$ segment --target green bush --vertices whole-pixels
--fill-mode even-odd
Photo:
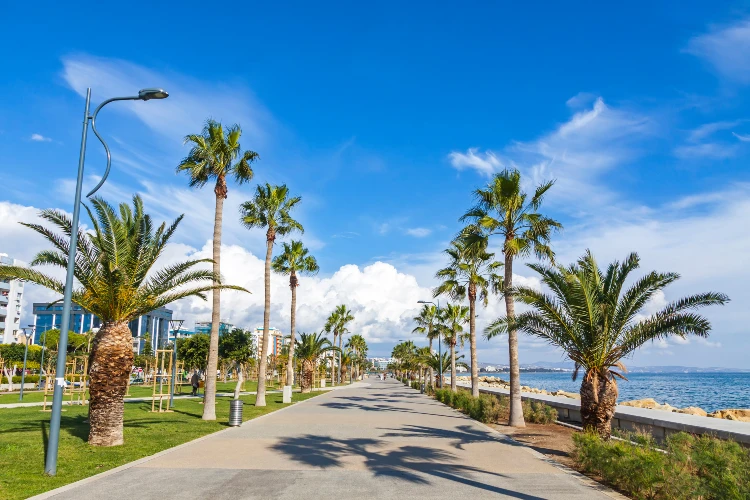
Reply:
[[[476,398],[476,403],[474,406],[474,413],[469,416],[483,423],[496,423],[502,418],[507,416],[508,412],[507,399],[503,398],[502,399],[488,394],[480,394],[479,398]]]
[[[39,375],[26,375],[24,382],[27,383],[39,383]],[[22,376],[13,375],[12,380],[13,384],[21,384]],[[2,384],[7,384],[8,382],[7,376],[2,375]]]
[[[555,409],[541,402],[531,401],[532,402],[525,400],[522,405],[523,407],[524,420],[529,423],[546,424],[554,423],[557,419],[558,415]]]
[[[707,436],[695,437],[685,433],[674,434],[667,439],[666,450],[658,450],[652,438],[637,436],[637,442],[625,441],[603,441],[595,433],[579,433],[573,435],[575,460],[582,469],[600,476],[606,482],[618,488],[634,499],[675,500],[699,498],[704,499],[750,499],[750,452],[735,442],[721,440]]]

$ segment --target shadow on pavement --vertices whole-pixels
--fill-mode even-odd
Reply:
[[[325,468],[343,467],[345,459],[349,457],[364,459],[364,466],[377,477],[390,477],[418,484],[430,484],[430,476],[452,481],[510,497],[527,500],[541,500],[543,497],[521,493],[480,481],[471,476],[482,475],[500,477],[506,476],[459,463],[457,457],[452,453],[434,448],[409,445],[395,450],[385,451],[381,449],[387,442],[370,438],[357,438],[339,439],[324,435],[307,434],[303,436],[285,438],[273,445],[273,449],[284,454],[291,460],[310,466]]]

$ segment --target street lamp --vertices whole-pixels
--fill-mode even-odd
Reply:
[[[23,328],[25,340],[25,346],[23,368],[21,379],[21,384],[19,397],[19,401],[23,401],[23,395],[25,380],[25,376],[27,364],[28,347],[30,338],[32,338],[34,333],[34,326],[32,326]]]
[[[96,108],[93,114],[89,114],[91,95],[91,88],[87,88],[83,126],[73,210],[71,225],[72,229],[69,248],[67,270],[64,293],[59,343],[62,348],[58,349],[56,367],[56,374],[48,443],[45,464],[45,474],[52,476],[56,475],[63,390],[65,385],[66,351],[68,331],[70,326],[70,314],[72,298],[74,271],[83,180],[88,127],[90,121],[93,132],[105,148],[107,159],[107,167],[100,181],[86,196],[90,197],[97,192],[106,180],[109,174],[111,165],[111,154],[108,146],[96,129],[95,121],[100,110],[107,104],[114,101],[163,99],[168,97],[168,93],[161,89],[146,89],[140,90],[137,96],[111,98],[104,101]]]
[[[173,346],[172,361],[172,371],[170,393],[169,408],[173,408],[174,406],[175,379],[176,379],[177,350],[177,335],[181,327],[185,320],[181,320],[169,319],[170,327],[174,334]]]
[[[438,335],[439,349],[439,363],[438,367],[440,384],[439,385],[442,390],[443,386],[442,363],[442,356],[441,343],[442,335]],[[437,304],[431,301],[427,301],[419,300],[418,303],[423,304],[431,304],[436,306],[436,311],[438,315],[440,311],[439,298]]]

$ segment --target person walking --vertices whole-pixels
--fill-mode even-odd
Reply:
[[[191,378],[192,394],[190,395],[195,396],[197,396],[197,393],[199,385],[200,378],[197,370],[195,370]]]

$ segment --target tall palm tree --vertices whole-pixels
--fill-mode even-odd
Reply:
[[[434,297],[444,294],[457,301],[462,301],[468,296],[469,304],[470,352],[472,396],[479,397],[478,363],[476,348],[476,301],[478,297],[487,307],[489,294],[499,292],[502,288],[503,279],[497,272],[503,264],[493,260],[495,254],[487,252],[487,238],[483,238],[470,242],[469,237],[479,234],[477,229],[470,227],[465,229],[463,236],[452,242],[450,247],[444,251],[450,258],[450,264],[436,273],[436,278],[442,280],[441,284],[433,290]]]
[[[297,354],[297,358],[301,361],[302,367],[302,375],[300,383],[302,393],[308,393],[312,391],[313,375],[315,370],[315,366],[320,357],[331,351],[337,352],[338,348],[332,345],[330,340],[317,333],[300,333],[295,350]]]
[[[316,260],[303,245],[301,241],[293,241],[290,243],[283,243],[283,252],[273,260],[272,266],[274,271],[280,274],[290,276],[291,304],[290,345],[290,350],[287,369],[287,378],[286,385],[291,386],[294,384],[294,369],[293,364],[295,340],[296,308],[296,289],[299,285],[298,274],[313,275],[319,271],[319,267]]]
[[[487,327],[486,336],[490,337],[508,332],[512,328],[539,337],[562,349],[575,364],[573,381],[581,368],[585,371],[580,389],[581,401],[581,415],[584,427],[596,430],[602,437],[609,438],[618,394],[616,378],[625,379],[623,359],[647,342],[677,336],[684,338],[688,335],[707,337],[711,327],[709,321],[691,310],[715,304],[724,304],[730,300],[726,295],[710,292],[682,298],[667,305],[659,311],[649,316],[642,314],[643,308],[654,295],[679,278],[679,274],[650,272],[625,289],[628,276],[639,267],[639,256],[633,252],[622,262],[614,261],[603,273],[591,252],[587,253],[570,267],[557,266],[553,267],[532,264],[528,266],[540,274],[542,282],[551,290],[551,295],[526,287],[518,287],[513,291],[519,300],[534,308],[513,318],[500,318]]]
[[[266,182],[265,186],[258,185],[253,199],[245,202],[240,206],[241,222],[248,228],[266,228],[266,250],[264,278],[265,279],[264,327],[262,349],[259,353],[259,377],[256,401],[256,406],[266,406],[265,396],[266,392],[265,382],[267,367],[267,348],[269,344],[270,330],[270,312],[271,296],[270,291],[271,269],[271,262],[273,247],[277,235],[286,235],[294,231],[304,232],[303,226],[290,215],[291,210],[301,201],[301,197],[290,197],[287,185],[276,186]]]
[[[201,134],[187,135],[184,139],[185,144],[192,144],[188,154],[176,168],[177,172],[188,172],[190,187],[202,187],[214,179],[215,206],[213,240],[213,271],[215,276],[220,276],[220,259],[223,213],[223,205],[228,193],[227,177],[232,177],[239,185],[251,180],[253,176],[251,164],[260,157],[257,153],[249,150],[242,152],[239,140],[243,131],[237,123],[225,130],[221,123],[208,119]],[[203,412],[203,420],[215,420],[216,377],[218,362],[219,326],[221,321],[220,298],[220,288],[216,288],[212,295],[212,312],[209,353],[205,384],[205,394]]]
[[[519,170],[505,170],[495,175],[485,189],[476,189],[475,194],[477,205],[468,211],[461,219],[471,221],[488,236],[499,235],[503,238],[504,270],[504,290],[512,290],[513,262],[516,257],[527,257],[533,253],[540,259],[546,259],[554,263],[554,254],[549,244],[552,232],[563,228],[560,223],[540,213],[539,210],[544,196],[553,185],[554,181],[547,182],[538,186],[530,200],[521,187],[521,176]],[[520,386],[520,374],[518,354],[518,338],[516,328],[511,328],[508,332],[510,374],[510,400],[509,425],[515,427],[525,427],[524,422]],[[513,293],[504,292],[506,312],[511,320],[515,315]],[[481,245],[483,237],[473,236],[474,241]]]
[[[413,318],[417,325],[413,330],[412,333],[420,334],[426,336],[428,340],[429,353],[432,353],[433,349],[433,342],[440,335],[440,331],[437,327],[438,322],[437,309],[435,305],[429,304],[424,304],[418,315]],[[432,385],[434,380],[434,375],[432,365],[428,366],[429,374],[429,385]]]
[[[334,345],[338,335],[338,358],[338,376],[336,378],[339,384],[341,381],[341,353],[343,340],[343,335],[348,332],[347,324],[354,320],[354,316],[344,303],[335,308],[329,317],[324,328],[326,332],[333,332],[334,336]],[[334,379],[333,370],[333,364],[332,367],[332,380]]]
[[[123,444],[123,424],[124,398],[133,361],[132,335],[128,327],[129,322],[142,315],[185,297],[198,296],[205,299],[205,293],[219,288],[244,289],[220,284],[220,276],[207,269],[194,269],[197,264],[212,263],[210,259],[190,260],[153,271],[153,267],[177,228],[182,215],[169,225],[162,223],[154,230],[154,222],[143,210],[142,200],[135,195],[132,208],[125,202],[117,210],[100,198],[92,199],[93,211],[86,206],[92,225],[92,232],[79,229],[74,275],[80,286],[72,293],[72,302],[102,319],[102,326],[95,336],[89,357],[90,397],[89,418],[90,424],[89,443],[98,446],[111,446]],[[43,210],[40,216],[63,232],[62,236],[41,225],[23,224],[45,237],[54,249],[40,251],[31,262],[31,266],[46,265],[67,269],[72,222],[65,213],[54,210]],[[11,266],[0,266],[0,277],[27,280],[63,295],[64,283],[35,269]]]
[[[451,362],[451,390],[457,392],[456,381],[456,347],[460,341],[462,347],[466,337],[462,326],[467,323],[469,319],[469,307],[458,304],[448,304],[440,310],[441,328],[443,337],[450,348]]]
[[[450,370],[453,364],[457,367],[469,368],[466,363],[459,361],[465,357],[462,355],[452,358],[450,352],[443,352],[441,356],[437,353],[433,353],[425,358],[425,362],[431,371],[446,373],[449,369]],[[442,381],[438,381],[438,387],[442,389]]]
[[[360,377],[359,376],[359,368],[366,356],[368,348],[366,341],[362,335],[356,334],[350,337],[345,346],[346,347],[354,352],[355,364],[357,370],[355,374],[356,378]]]

